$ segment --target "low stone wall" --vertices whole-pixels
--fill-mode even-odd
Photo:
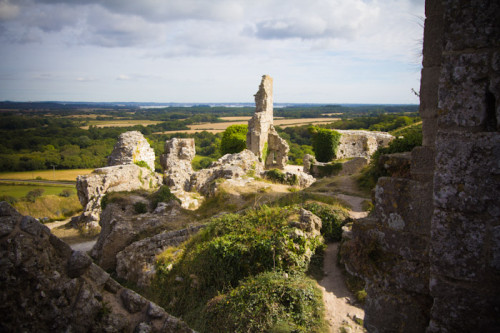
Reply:
[[[340,159],[356,157],[364,157],[369,159],[374,152],[379,148],[388,146],[390,142],[395,138],[391,135],[384,132],[380,132],[357,130],[335,130],[341,134],[341,136],[337,152],[337,159]]]

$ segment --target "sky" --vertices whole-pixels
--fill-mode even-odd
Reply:
[[[424,0],[99,0],[0,0],[0,100],[25,101],[146,102],[210,103],[253,102],[262,75],[267,74],[274,78],[274,101],[280,103],[335,103],[418,104],[418,99],[411,89],[419,91],[423,32]]]

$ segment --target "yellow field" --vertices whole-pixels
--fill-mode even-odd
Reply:
[[[44,180],[69,181],[76,181],[76,177],[79,175],[89,174],[95,169],[71,169],[69,170],[55,170],[55,172],[52,170],[26,171],[27,172],[10,172],[0,173],[0,179],[32,180],[36,179],[38,177]]]
[[[189,126],[190,130],[166,131],[167,132],[155,133],[156,134],[163,134],[180,132],[185,133],[194,133],[204,131],[215,133],[222,132],[228,127],[232,125],[247,124],[250,117],[222,117],[221,119],[228,120],[234,120],[236,121],[230,121],[219,123],[206,123],[193,125]],[[299,119],[274,119],[274,126],[279,126],[283,128],[295,126],[307,125],[320,124],[330,123],[335,121],[340,118],[301,118]],[[239,118],[240,120],[235,120],[235,118]]]
[[[88,129],[90,125],[95,126],[99,128],[108,127],[126,127],[138,125],[142,125],[145,126],[157,124],[162,122],[163,121],[141,120],[108,120],[110,121],[104,120],[93,120],[88,122],[88,126],[79,127],[83,129]]]

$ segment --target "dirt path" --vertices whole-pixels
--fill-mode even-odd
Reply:
[[[355,301],[355,298],[347,288],[345,284],[344,277],[340,269],[337,265],[337,256],[339,243],[329,243],[325,252],[324,263],[324,271],[326,275],[319,283],[321,289],[323,293],[323,297],[325,305],[327,319],[330,326],[330,332],[342,332],[341,328],[348,332],[350,327],[350,332],[366,332],[363,327],[354,321],[355,318],[364,319],[364,310],[351,304]]]
[[[339,243],[329,243],[325,252],[323,269],[326,276],[319,283],[323,293],[326,315],[330,328],[330,332],[367,332],[364,328],[355,321],[364,319],[364,310],[357,306],[353,305],[356,299],[354,295],[347,289],[344,276],[341,270],[337,265],[337,256]],[[363,202],[367,199],[366,194],[359,190],[353,176],[342,176],[335,179],[334,185],[331,189],[331,194],[343,201],[350,206],[350,216],[355,219],[359,219],[367,216],[368,212],[364,211],[363,206]]]

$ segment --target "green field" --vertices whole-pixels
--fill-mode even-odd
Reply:
[[[8,183],[4,182],[0,182],[0,197],[5,196],[10,196],[19,199],[26,196],[27,193],[33,190],[38,189],[44,189],[43,195],[58,195],[64,190],[71,190],[73,194],[76,194],[76,190],[74,185],[50,185],[42,184],[44,185],[32,184]]]

